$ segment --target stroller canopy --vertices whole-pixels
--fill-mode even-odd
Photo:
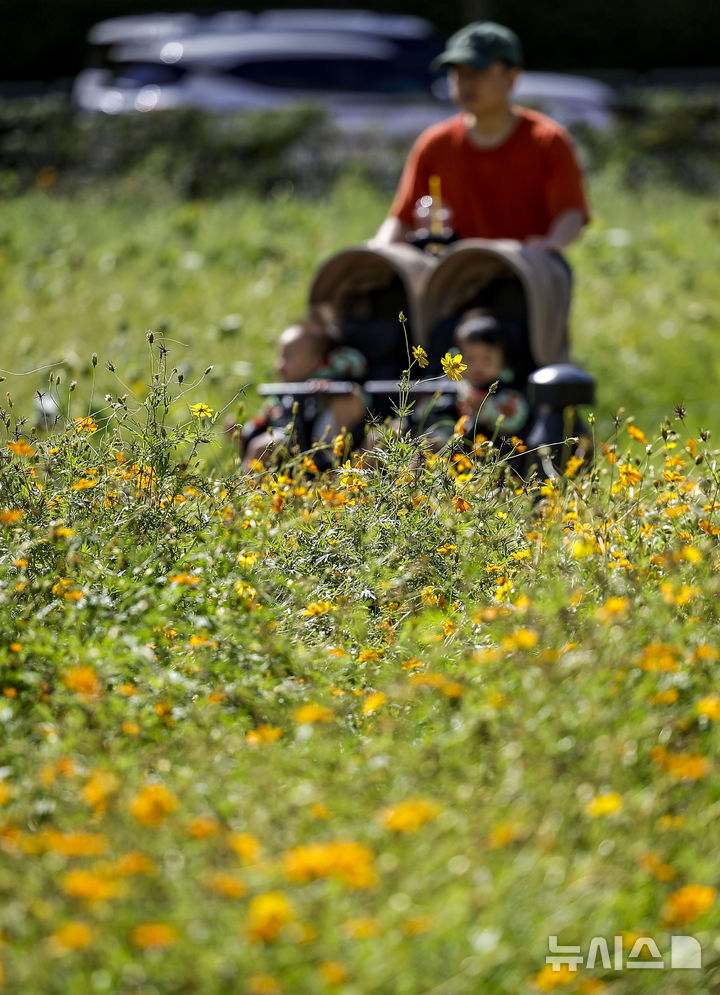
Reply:
[[[411,341],[417,342],[423,325],[421,309],[422,292],[428,275],[435,265],[435,259],[406,244],[395,244],[376,248],[361,246],[343,250],[328,259],[318,268],[311,284],[309,295],[310,305],[330,305],[341,322],[359,315],[388,319],[397,322],[400,310],[406,315]]]
[[[427,347],[437,329],[445,325],[446,334],[464,311],[473,307],[480,307],[497,314],[514,318],[525,326],[531,358],[536,366],[569,362],[568,322],[571,296],[571,277],[568,267],[560,257],[544,250],[525,247],[515,241],[470,239],[453,243],[427,279],[422,300],[422,322],[419,333],[420,341]]]

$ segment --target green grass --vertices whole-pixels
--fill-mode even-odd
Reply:
[[[221,409],[245,383],[266,379],[273,371],[273,345],[281,329],[304,311],[311,276],[323,258],[370,235],[384,215],[388,197],[348,178],[323,199],[310,202],[285,194],[261,203],[241,193],[218,201],[185,203],[148,195],[136,180],[103,195],[62,199],[39,193],[6,202],[0,220],[0,262],[2,268],[0,369],[8,370],[6,386],[17,405],[27,408],[34,391],[47,387],[47,371],[28,373],[61,360],[63,378],[81,380],[94,351],[100,358],[97,394],[120,389],[103,371],[107,360],[122,366],[125,383],[141,392],[145,368],[145,331],[163,331],[172,341],[172,361],[186,372],[188,382],[212,363],[213,371],[195,397]],[[594,223],[570,254],[577,280],[573,327],[576,357],[595,374],[599,385],[597,412],[605,428],[621,406],[641,421],[655,426],[676,403],[686,403],[693,426],[720,428],[714,386],[720,366],[719,308],[714,290],[720,255],[715,215],[710,202],[667,189],[628,194],[607,177],[598,176],[592,184]],[[78,397],[88,404],[88,381],[78,386]]]
[[[671,194],[634,201],[599,179],[595,186],[596,224],[572,255],[578,277],[575,335],[578,356],[600,379],[596,466],[522,488],[487,446],[468,459],[421,459],[410,442],[389,436],[377,458],[319,478],[296,464],[259,478],[240,473],[227,448],[210,458],[220,428],[186,410],[200,400],[219,409],[245,381],[271,372],[273,336],[300,309],[317,259],[373,229],[385,200],[348,182],[324,202],[135,204],[129,198],[66,202],[38,196],[8,203],[2,218],[4,320],[23,334],[4,341],[2,366],[21,372],[75,351],[59,389],[72,419],[97,408],[112,379],[104,364],[138,391],[113,410],[105,432],[69,420],[52,437],[35,440],[19,422],[41,375],[7,378],[12,395],[0,465],[0,987],[13,995],[343,993],[350,995],[516,995],[523,992],[704,994],[719,985],[716,842],[720,700],[717,695],[720,502],[719,453],[692,422],[712,423],[715,247],[704,204]],[[547,973],[548,938],[582,946],[623,933],[627,956],[636,935],[652,936],[667,959],[673,932],[695,936],[703,947],[704,971],[583,970],[578,977]],[[188,395],[169,370],[186,364],[189,382],[213,362],[213,376]],[[244,318],[233,335],[221,330],[230,313]],[[657,333],[662,320],[677,322],[677,337]],[[671,411],[684,398],[690,412],[684,424]]]

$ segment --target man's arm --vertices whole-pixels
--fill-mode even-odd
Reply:
[[[562,212],[555,218],[546,236],[533,236],[525,240],[524,245],[550,250],[562,251],[575,242],[578,238],[587,221],[586,213],[580,209],[570,209]]]
[[[370,248],[375,248],[395,243],[406,241],[406,236],[410,229],[401,219],[393,216],[388,216],[383,222],[374,236],[367,243]]]

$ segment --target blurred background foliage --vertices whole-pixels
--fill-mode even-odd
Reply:
[[[148,115],[78,115],[62,93],[0,101],[0,193],[10,196],[36,187],[70,193],[99,182],[138,174],[148,183],[161,183],[183,198],[215,196],[240,188],[264,195],[283,183],[304,194],[319,195],[349,167],[389,192],[395,186],[409,144],[406,139],[392,141],[386,136],[367,136],[355,141],[334,132],[320,107],[298,106],[270,112],[214,114],[189,109]],[[572,130],[586,169],[590,174],[613,168],[622,183],[633,190],[649,183],[668,183],[693,193],[708,193],[717,189],[720,178],[720,91],[710,88],[686,93],[669,90],[646,91],[635,96],[632,112],[615,128],[605,132],[579,127]]]

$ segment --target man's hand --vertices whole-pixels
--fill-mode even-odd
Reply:
[[[410,230],[409,226],[398,218],[393,216],[388,216],[384,221],[376,233],[367,243],[368,247],[373,249],[389,245],[389,244],[406,242],[406,236]]]
[[[586,218],[582,210],[576,209],[571,209],[563,212],[555,218],[546,236],[531,236],[523,241],[523,246],[559,252],[563,251],[577,240],[586,222]]]
[[[556,243],[546,236],[531,236],[523,242],[523,247],[535,248],[550,251],[561,252],[561,247]]]

